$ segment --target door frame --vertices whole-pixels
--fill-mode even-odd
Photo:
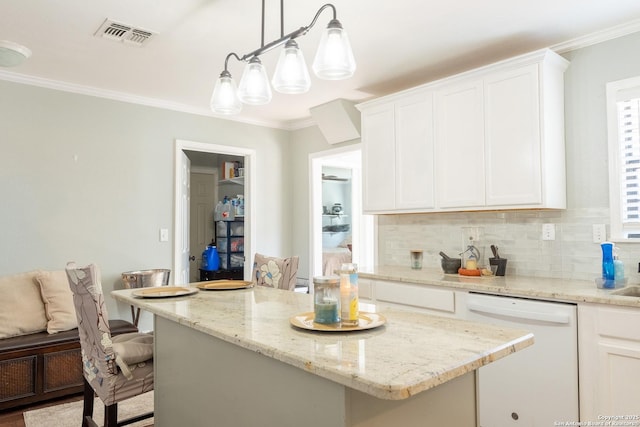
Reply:
[[[354,261],[363,265],[373,265],[375,257],[375,230],[372,219],[362,214],[362,161],[355,165],[340,159],[350,155],[361,156],[363,144],[359,143],[343,147],[309,154],[309,184],[310,188],[309,213],[309,278],[316,276],[323,275],[322,266],[322,166],[328,166],[352,169],[352,225],[353,257]]]
[[[174,150],[174,196],[173,223],[174,231],[173,254],[173,271],[180,271],[181,259],[180,242],[186,237],[182,235],[183,226],[179,222],[182,217],[179,212],[181,199],[183,195],[181,191],[179,163],[180,153],[186,151],[192,151],[244,157],[245,178],[244,187],[245,209],[244,240],[244,252],[245,256],[244,271],[244,278],[248,279],[251,275],[253,254],[256,243],[256,216],[254,212],[255,201],[256,167],[256,153],[253,149],[186,140],[176,139]]]

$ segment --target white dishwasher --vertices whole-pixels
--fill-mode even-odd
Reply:
[[[576,305],[569,304],[473,293],[468,293],[466,301],[466,319],[526,330],[534,333],[534,345],[483,367],[478,370],[479,427],[499,427],[514,426],[543,427],[554,426],[554,422],[579,421],[577,333]]]

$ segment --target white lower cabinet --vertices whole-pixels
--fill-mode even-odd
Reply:
[[[640,425],[640,371],[640,310],[636,308],[617,307],[604,305],[584,305],[578,306],[579,330],[580,411],[582,423],[603,421],[602,416],[630,416],[617,420],[636,423],[627,425]]]
[[[375,303],[378,309],[391,308],[418,311],[424,313],[447,317],[461,317],[460,311],[456,308],[461,306],[467,291],[456,291],[452,289],[419,284],[363,279],[359,279],[359,296],[362,303]]]

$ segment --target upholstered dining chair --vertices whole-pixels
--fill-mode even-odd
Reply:
[[[154,385],[153,366],[153,335],[138,333],[127,333],[112,337],[109,325],[107,309],[104,301],[99,270],[94,264],[84,267],[76,267],[75,263],[68,263],[66,270],[76,312],[81,348],[84,382],[83,427],[98,427],[93,418],[94,396],[97,395],[105,405],[104,418],[104,427],[113,427],[127,425],[153,416],[153,412],[134,417],[118,422],[118,403],[122,401],[152,390]]]
[[[252,279],[254,285],[270,287],[293,291],[296,285],[299,260],[298,256],[283,258],[271,257],[256,253],[254,259]]]

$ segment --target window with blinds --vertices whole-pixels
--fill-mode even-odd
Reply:
[[[640,77],[614,82],[607,84],[607,99],[609,138],[609,168],[610,188],[611,240],[623,240],[640,239]]]

